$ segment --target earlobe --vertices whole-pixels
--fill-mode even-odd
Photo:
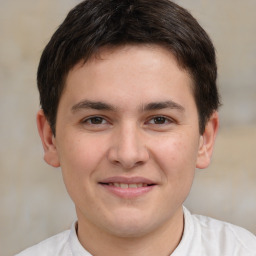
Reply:
[[[219,125],[219,120],[218,113],[214,112],[207,123],[203,135],[201,135],[199,145],[200,143],[199,148],[196,167],[200,169],[203,169],[208,167],[210,163],[214,145]]]
[[[44,114],[43,110],[39,110],[37,114],[37,126],[44,150],[44,160],[50,165],[54,167],[58,167],[60,166],[58,154],[56,147],[56,143],[55,138],[52,132],[52,130]]]

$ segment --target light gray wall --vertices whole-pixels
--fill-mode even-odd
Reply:
[[[74,207],[65,190],[59,169],[54,169],[46,165],[43,160],[43,152],[36,129],[35,116],[39,106],[36,85],[36,70],[41,51],[70,8],[80,1],[74,0],[40,0],[36,1],[28,0],[9,0],[0,2],[0,161],[0,224],[0,255],[10,255],[47,237],[68,228],[75,218]],[[219,69],[219,83],[224,105],[220,112],[222,125],[219,134],[211,167],[207,170],[197,171],[196,178],[190,197],[186,200],[186,205],[194,212],[208,215],[243,226],[256,234],[256,221],[255,217],[256,207],[256,91],[256,1],[252,0],[217,0],[213,1],[183,0],[178,2],[183,6],[188,8],[210,34],[216,46]]]

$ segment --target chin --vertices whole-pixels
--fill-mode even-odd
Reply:
[[[150,232],[150,228],[148,226],[135,223],[126,223],[128,224],[124,224],[117,226],[111,227],[111,231],[112,235],[122,238],[136,238],[141,237],[145,235]]]
[[[112,221],[110,221],[108,227],[106,228],[110,231],[109,232],[116,236],[126,238],[133,238],[140,237],[146,234],[152,230],[150,229],[153,229],[152,217],[150,218],[149,216],[145,216],[145,214],[139,214],[132,211],[125,211],[127,212],[119,213],[120,214],[114,216]]]

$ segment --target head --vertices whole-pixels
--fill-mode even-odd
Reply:
[[[66,18],[54,34],[44,50],[40,62],[38,70],[38,85],[42,109],[50,125],[55,136],[56,117],[60,99],[64,89],[67,76],[69,72],[78,62],[82,61],[85,63],[99,52],[102,48],[107,47],[113,48],[128,45],[158,45],[163,47],[169,51],[174,55],[179,66],[188,72],[193,82],[192,89],[199,116],[199,130],[201,134],[204,132],[205,126],[212,113],[219,107],[219,97],[216,84],[217,72],[214,47],[210,39],[206,33],[194,18],[184,9],[172,2],[167,0],[152,1],[148,0],[87,0],[82,2],[69,12]]]
[[[183,222],[182,204],[189,193],[194,176],[195,168],[206,168],[209,163],[218,126],[218,117],[215,111],[218,106],[218,94],[216,86],[216,69],[214,49],[207,35],[190,14],[173,3],[165,0],[90,0],[83,2],[70,12],[66,19],[53,36],[43,53],[39,67],[38,80],[42,107],[37,116],[39,132],[44,146],[46,162],[55,167],[61,166],[64,181],[70,196],[75,203],[78,219],[78,234],[81,240],[85,239],[87,247],[91,238],[100,236],[102,241],[108,241],[108,237],[137,238],[147,237],[150,233],[178,243],[182,234]],[[100,249],[95,243],[93,238],[91,244],[96,250]],[[92,255],[103,254],[92,250]]]

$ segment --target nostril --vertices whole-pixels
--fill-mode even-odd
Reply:
[[[115,160],[111,162],[115,165],[120,165],[120,162],[117,160]]]
[[[135,166],[138,166],[143,164],[145,162],[141,161],[139,161],[135,163]]]

